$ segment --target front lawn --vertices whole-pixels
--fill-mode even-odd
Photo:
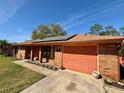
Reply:
[[[17,93],[21,91],[34,83],[41,79],[45,77],[45,76],[35,72],[27,69],[19,65],[12,63],[13,58],[11,57],[6,57],[0,56],[0,93]]]

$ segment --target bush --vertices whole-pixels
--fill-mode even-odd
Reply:
[[[118,52],[118,55],[122,57],[124,56],[124,46],[121,46]]]

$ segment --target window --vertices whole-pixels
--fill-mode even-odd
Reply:
[[[15,49],[15,53],[17,54],[19,49],[17,46]]]
[[[61,47],[57,46],[59,47],[56,47],[56,52],[61,52]]]
[[[43,47],[43,57],[50,57],[51,51],[51,47]]]
[[[57,48],[56,50],[57,52],[61,52],[61,49]]]

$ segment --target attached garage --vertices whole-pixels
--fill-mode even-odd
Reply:
[[[97,46],[66,46],[64,47],[63,56],[63,64],[64,68],[80,72],[90,74],[93,73],[91,72],[97,70]]]

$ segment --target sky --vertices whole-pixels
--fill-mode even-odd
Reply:
[[[117,28],[124,26],[124,0],[0,0],[0,39],[4,39],[9,41],[10,42],[22,42],[26,40],[30,40],[31,38],[31,34],[33,29],[37,27],[39,25],[58,24],[62,26],[65,31],[69,34],[83,34],[90,31],[89,30],[90,26],[91,26],[98,23],[104,25],[104,26],[111,25],[112,25]]]

